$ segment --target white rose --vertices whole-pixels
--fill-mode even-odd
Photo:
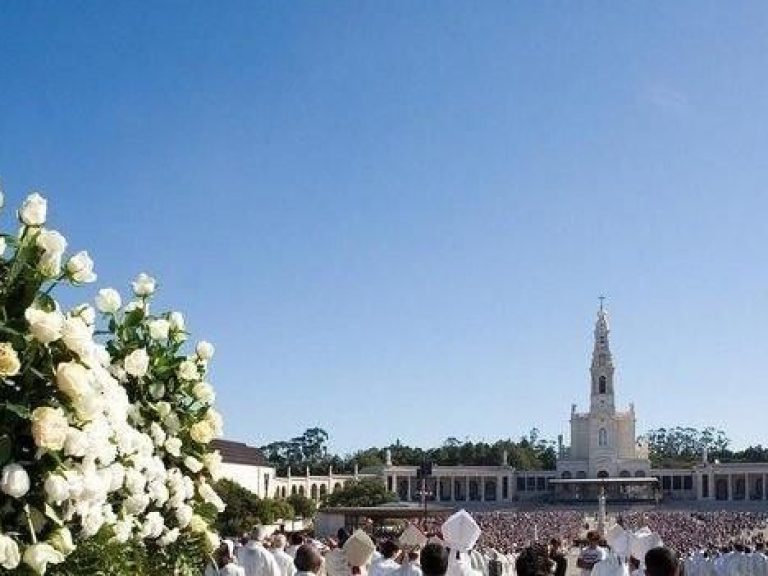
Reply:
[[[130,353],[124,360],[124,368],[128,374],[137,377],[143,377],[147,373],[149,366],[149,357],[145,349],[141,348]]]
[[[145,521],[140,531],[140,536],[143,538],[158,538],[164,529],[164,521],[162,516],[158,511],[153,511],[146,514]]]
[[[81,457],[85,456],[89,448],[88,435],[76,428],[69,428],[67,434],[64,446],[64,451],[66,456]]]
[[[93,333],[92,327],[89,326],[83,318],[79,316],[65,318],[62,328],[62,339],[67,347],[72,351],[82,357],[87,356],[91,351],[93,343],[92,339]]]
[[[207,421],[201,421],[192,425],[190,429],[190,437],[196,442],[202,444],[208,444],[215,438],[215,432]]]
[[[220,436],[223,431],[223,421],[222,417],[219,412],[212,408],[209,408],[206,413],[205,419],[209,424],[212,429],[215,436]]]
[[[167,453],[175,457],[180,457],[180,452],[182,445],[182,441],[175,437],[173,437],[166,440],[164,444],[164,447]]]
[[[203,464],[197,459],[191,456],[187,456],[184,460],[184,464],[193,474],[198,472],[203,469]]]
[[[169,316],[169,320],[171,327],[172,331],[185,331],[185,321],[183,316],[180,312],[174,311]]]
[[[128,541],[132,533],[133,521],[130,517],[119,521],[115,523],[113,527],[114,533],[114,540],[120,543],[124,543]]]
[[[220,538],[216,533],[209,531],[205,532],[205,542],[208,550],[211,551],[218,549],[221,543]]]
[[[113,492],[119,490],[123,485],[125,478],[125,467],[117,461],[109,466],[110,478],[109,492]]]
[[[73,538],[69,529],[65,527],[60,527],[51,536],[49,540],[53,547],[65,555],[68,555],[74,551],[76,547],[73,542]]]
[[[28,226],[40,226],[45,223],[47,211],[47,200],[37,193],[33,193],[25,199],[19,212],[19,218],[21,222]]]
[[[25,314],[25,318],[29,324],[32,335],[35,339],[44,344],[47,344],[61,338],[61,334],[64,322],[64,317],[62,313],[58,311],[48,312],[31,307],[26,309]]]
[[[186,528],[190,523],[194,515],[192,507],[183,503],[182,505],[177,508],[175,512],[176,518],[180,528]]]
[[[126,512],[131,515],[135,515],[143,513],[150,504],[149,495],[144,494],[130,496],[124,499],[123,506]]]
[[[66,269],[71,279],[76,283],[89,283],[93,282],[97,279],[97,275],[93,272],[94,263],[86,251],[81,251],[70,258],[66,265]]]
[[[92,509],[92,510],[82,518],[83,535],[87,537],[93,536],[99,532],[105,521],[101,508]]]
[[[60,564],[65,560],[65,556],[50,545],[46,543],[38,543],[30,546],[24,551],[23,558],[24,563],[31,567],[37,574],[42,575],[46,572],[48,564]]]
[[[178,377],[184,380],[193,381],[198,380],[200,376],[198,372],[197,366],[194,361],[190,359],[185,359],[187,360],[182,361],[178,369]]]
[[[17,544],[10,536],[0,535],[0,566],[7,570],[13,570],[18,567],[21,559],[19,549]]]
[[[72,361],[67,363],[61,363],[57,366],[56,373],[56,381],[58,389],[71,399],[81,398],[92,392],[90,385],[91,379],[91,373],[87,368],[76,362]]]
[[[208,526],[204,519],[197,514],[193,514],[188,524],[190,530],[194,533],[201,533],[206,531]]]
[[[199,358],[205,361],[210,360],[213,356],[215,351],[215,347],[210,342],[204,341],[199,341],[196,347],[196,352]]]
[[[69,484],[65,478],[57,474],[51,474],[45,479],[44,488],[48,501],[58,505],[69,497],[70,492],[69,488]]]
[[[200,381],[195,384],[192,390],[194,397],[201,402],[205,404],[212,404],[215,400],[215,394],[212,386],[208,382]]]
[[[0,256],[2,256],[6,249],[6,241],[4,237],[0,237]]]
[[[156,280],[145,273],[141,273],[132,284],[133,291],[136,296],[143,297],[151,295],[155,290]]]
[[[96,318],[95,311],[90,305],[86,304],[82,304],[77,307],[73,309],[71,315],[80,317],[86,324],[90,326],[94,324]]]
[[[208,483],[202,481],[198,486],[198,493],[203,500],[208,503],[213,505],[220,513],[223,512],[226,506],[222,499]]]
[[[17,375],[21,367],[21,364],[18,356],[11,343],[3,342],[5,343],[0,343],[0,377],[9,377]]]
[[[160,537],[157,541],[160,546],[166,546],[170,544],[175,542],[178,538],[180,534],[179,528],[174,528],[174,529],[166,531],[161,538]]]
[[[149,329],[151,338],[155,340],[163,340],[168,338],[170,327],[170,321],[163,319],[157,319],[149,322]]]
[[[37,266],[38,270],[45,276],[50,278],[58,276],[61,272],[61,261],[67,245],[66,239],[57,231],[49,230],[42,230],[37,236],[36,241],[36,245],[43,250]]]
[[[27,473],[21,465],[13,463],[3,467],[0,477],[0,490],[4,493],[14,498],[21,498],[29,491],[30,485],[30,479]]]
[[[168,433],[175,435],[180,431],[181,427],[181,423],[179,417],[176,413],[171,413],[163,419],[163,423],[165,426]]]
[[[103,313],[115,314],[120,308],[122,303],[120,295],[117,290],[110,288],[106,288],[98,291],[98,293],[95,299],[96,307]]]
[[[160,425],[156,422],[152,422],[150,426],[149,433],[152,438],[153,442],[155,446],[162,446],[165,442],[166,438],[166,434]]]
[[[64,447],[69,427],[66,417],[60,408],[44,407],[38,407],[31,413],[31,432],[35,443],[38,448],[42,448],[53,451],[61,450]]]
[[[162,401],[155,404],[155,408],[157,412],[161,419],[162,419],[169,415],[172,409],[171,405],[168,402]]]
[[[203,464],[208,470],[213,480],[216,481],[221,477],[221,465],[223,460],[220,452],[217,450],[212,452],[208,453],[203,456]]]

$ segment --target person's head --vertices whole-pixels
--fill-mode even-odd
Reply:
[[[679,573],[679,564],[678,559],[674,551],[666,547],[656,547],[648,551],[645,556],[646,576],[677,576]]]
[[[412,563],[418,561],[419,557],[419,553],[415,550],[412,550],[408,552],[407,556],[408,560]]]
[[[448,567],[448,550],[440,544],[436,543],[430,543],[425,546],[420,555],[420,565],[424,576],[444,576]]]
[[[224,540],[220,546],[217,550],[214,557],[216,562],[217,566],[223,567],[232,562],[234,557],[234,546],[230,541]]]
[[[380,551],[384,558],[390,559],[395,556],[399,549],[398,545],[394,541],[390,539],[383,542],[380,547]]]
[[[549,543],[552,552],[556,552],[560,550],[562,545],[561,540],[557,538],[552,538]]]
[[[317,549],[312,544],[303,544],[296,550],[296,554],[294,560],[294,564],[297,570],[305,572],[317,573],[323,562],[322,557]]]
[[[349,535],[346,530],[345,528],[339,528],[337,532],[337,536],[338,546],[341,548],[349,537]]]
[[[272,545],[273,549],[280,550],[284,550],[287,543],[287,539],[285,535],[280,533],[281,534],[275,534],[272,539]]]
[[[592,530],[587,533],[586,537],[588,545],[592,547],[597,547],[600,542],[600,536],[599,532]]]
[[[303,544],[304,540],[303,536],[299,533],[292,533],[290,536],[289,540],[291,545],[295,546],[299,546]]]
[[[261,542],[266,538],[267,534],[266,528],[262,525],[258,525],[253,528],[251,535],[251,540]]]

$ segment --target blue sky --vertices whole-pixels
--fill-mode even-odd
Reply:
[[[145,270],[161,280],[160,305],[185,310],[192,331],[218,345],[213,375],[228,437],[259,445],[320,424],[341,452],[396,440],[429,446],[451,436],[490,440],[521,435],[537,425],[547,437],[566,432],[571,402],[586,406],[591,333],[599,294],[608,294],[620,405],[635,401],[639,428],[679,425],[724,427],[737,446],[768,441],[763,426],[768,378],[767,178],[768,174],[768,5],[764,3],[440,2],[24,2],[0,3],[0,172],[10,203],[18,203],[30,189],[41,189],[51,202],[51,224],[96,258],[99,286],[126,288],[133,275]]]

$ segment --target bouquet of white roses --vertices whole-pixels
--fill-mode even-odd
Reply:
[[[220,458],[206,446],[221,431],[221,417],[212,409],[213,391],[204,379],[214,347],[202,342],[190,358],[180,354],[186,334],[180,313],[151,316],[148,308],[155,281],[143,274],[133,285],[137,299],[122,309],[118,293],[110,289],[100,291],[95,303],[106,319],[104,330],[96,330],[97,312],[86,303],[64,311],[51,294],[61,284],[77,287],[97,280],[87,251],[68,256],[65,236],[46,227],[47,201],[38,194],[29,195],[17,213],[21,226],[17,234],[0,234],[0,571],[71,573],[67,566],[98,566],[99,550],[121,553],[126,566],[110,565],[108,573],[121,574],[159,573],[153,566],[191,572],[199,565],[201,550],[217,545],[217,536],[208,530],[208,522],[223,505],[210,486]],[[179,546],[184,540],[199,547]]]

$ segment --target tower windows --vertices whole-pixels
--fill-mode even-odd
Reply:
[[[598,442],[600,447],[605,447],[608,445],[607,436],[607,430],[604,428],[600,428],[598,434]]]
[[[599,379],[599,393],[601,394],[605,394],[606,392],[606,377],[604,376],[600,376]]]

